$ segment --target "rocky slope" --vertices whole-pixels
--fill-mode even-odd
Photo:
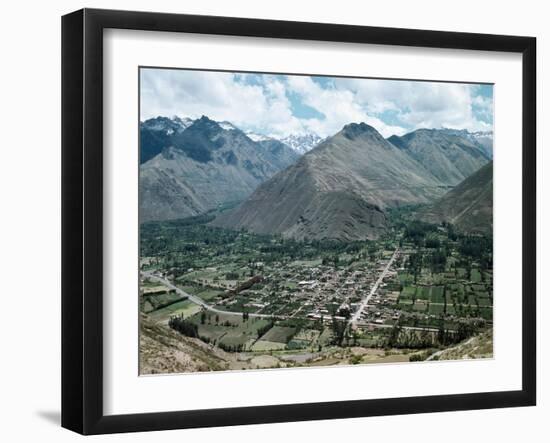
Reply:
[[[295,161],[299,157],[292,149],[277,141],[267,141],[255,142],[234,126],[227,122],[218,123],[204,116],[186,125],[181,121],[160,117],[140,124],[141,158],[139,186],[140,196],[140,221],[161,220],[180,218],[201,214],[217,207],[238,202],[250,195],[258,185]]]
[[[492,233],[493,221],[493,163],[492,161],[445,194],[442,198],[418,212],[415,218],[432,223],[439,223],[443,221],[451,223],[462,231],[476,233]]]
[[[234,210],[219,216],[212,224],[231,229],[243,228],[259,233],[276,233],[299,239],[307,238],[353,240],[378,237],[387,227],[385,208],[408,204],[430,202],[444,193],[445,185],[405,152],[387,141],[372,127],[364,123],[357,124],[353,123],[345,126],[338,134],[327,139],[302,157],[294,164],[261,185],[247,200]]]
[[[403,136],[392,136],[387,140],[421,164],[434,176],[443,183],[450,186],[456,185],[491,160],[478,143],[473,142],[458,131],[443,129],[420,129]]]

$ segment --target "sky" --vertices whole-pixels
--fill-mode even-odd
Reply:
[[[203,114],[216,121],[228,121],[243,130],[280,138],[293,134],[316,133],[323,138],[335,134],[346,124],[364,122],[374,127],[384,136],[401,135],[420,128],[442,128],[465,129],[471,131],[492,130],[493,118],[493,85],[335,77],[200,71],[176,69],[141,68],[140,73],[140,121],[159,116],[200,118]]]

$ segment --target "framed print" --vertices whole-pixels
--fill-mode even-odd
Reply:
[[[62,426],[83,434],[93,434],[535,405],[536,397],[535,178],[536,42],[534,38],[249,19],[84,9],[62,17],[63,292],[62,297]]]

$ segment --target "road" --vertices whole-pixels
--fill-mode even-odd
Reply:
[[[399,248],[396,248],[393,254],[388,263],[380,275],[378,279],[372,287],[370,291],[365,298],[363,298],[359,306],[353,315],[348,321],[348,325],[352,325],[354,326],[357,322],[362,312],[367,305],[371,298],[376,292],[379,286],[387,274],[393,262],[397,256],[399,252]]]
[[[214,306],[209,304],[199,297],[188,293],[176,286],[166,279],[156,275],[149,271],[141,271],[142,275],[152,280],[160,283],[173,290],[180,295],[187,298],[194,303],[212,312],[227,315],[242,316],[243,312],[233,312],[219,309]],[[262,318],[271,318],[275,317],[285,319],[289,316],[283,315],[279,315],[275,316],[270,314],[247,313],[249,317]]]

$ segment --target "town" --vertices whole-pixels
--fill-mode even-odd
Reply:
[[[425,360],[440,356],[442,351],[492,329],[492,242],[490,238],[458,234],[450,224],[437,226],[413,221],[397,210],[393,217],[393,226],[384,237],[374,241],[302,241],[210,227],[208,215],[177,221],[148,223],[142,226],[140,304],[142,313],[152,321],[227,352],[238,354],[239,360],[246,361],[263,354],[271,356],[266,367],[276,367]]]

